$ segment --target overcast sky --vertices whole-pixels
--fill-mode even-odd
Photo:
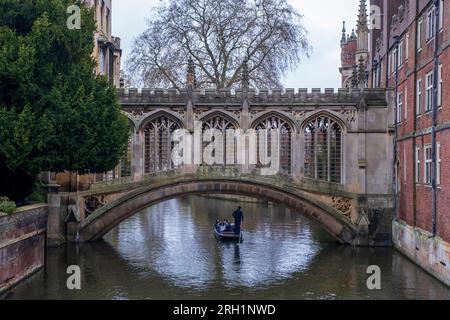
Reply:
[[[304,58],[298,68],[287,75],[285,81],[285,88],[340,88],[340,81],[339,69],[340,63],[340,43],[342,24],[343,19],[347,22],[347,31],[351,33],[351,29],[356,27],[359,0],[290,0],[291,4],[304,16],[304,24],[309,33],[308,37],[313,48],[313,52],[310,58]],[[146,20],[155,4],[159,4],[160,0],[113,0],[113,34],[122,39],[123,59],[123,64],[130,51],[134,38],[146,29]]]

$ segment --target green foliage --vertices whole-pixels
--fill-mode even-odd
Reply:
[[[105,172],[114,168],[125,151],[128,139],[128,124],[126,118],[121,114],[114,87],[104,78],[94,74],[95,62],[91,57],[94,47],[94,32],[96,28],[92,9],[80,4],[81,9],[82,25],[80,30],[69,30],[65,24],[69,16],[65,11],[75,1],[65,0],[0,0],[0,192],[15,200],[23,200],[32,189],[29,184],[41,171],[61,172],[67,170],[83,173]]]
[[[46,198],[46,192],[41,182],[39,181],[35,181],[32,193],[27,197],[27,201],[32,202],[41,203],[45,203],[47,199]]]
[[[9,201],[10,200],[6,197],[0,197],[0,213],[12,214],[16,208],[16,206],[15,202]]]

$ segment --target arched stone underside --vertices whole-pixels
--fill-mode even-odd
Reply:
[[[100,239],[113,228],[131,216],[154,204],[188,194],[235,194],[267,199],[270,201],[288,206],[316,222],[326,231],[343,244],[354,244],[358,234],[357,228],[353,222],[337,210],[318,200],[296,191],[257,182],[229,180],[225,179],[209,180],[195,179],[159,185],[145,186],[130,192],[96,211],[82,222],[79,227],[79,236],[78,241],[83,242],[95,241]]]

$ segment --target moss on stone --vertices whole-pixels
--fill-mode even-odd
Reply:
[[[15,211],[16,207],[16,206],[15,202],[9,200],[8,198],[4,197],[0,197],[0,216],[8,215],[13,213]]]

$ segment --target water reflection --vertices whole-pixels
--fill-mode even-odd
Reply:
[[[326,234],[299,214],[278,206],[269,206],[258,204],[244,204],[245,222],[244,242],[240,244],[224,243],[214,239],[212,227],[216,219],[230,216],[236,205],[231,202],[195,197],[187,197],[158,204],[130,218],[109,233],[102,242],[49,250],[46,270],[35,275],[12,290],[6,298],[15,299],[220,299],[228,298],[245,299],[450,299],[450,291],[391,248],[354,248],[339,246]],[[66,267],[72,264],[78,264],[82,270],[82,291],[68,291],[65,286]],[[373,264],[380,265],[382,272],[382,291],[369,291],[366,286],[366,267]]]
[[[246,206],[245,241],[242,245],[215,241],[211,227],[219,215],[216,207],[208,205],[209,201],[198,197],[158,204],[127,223],[123,224],[106,237],[107,241],[116,244],[119,254],[147,276],[155,272],[175,286],[202,289],[216,285],[216,279],[221,279],[221,285],[228,288],[243,286],[252,287],[271,284],[290,277],[292,273],[307,269],[320,249],[313,238],[309,224],[305,221],[297,220],[287,209],[276,207],[267,207],[254,204]],[[235,209],[235,204],[224,202],[221,207],[223,218]]]

